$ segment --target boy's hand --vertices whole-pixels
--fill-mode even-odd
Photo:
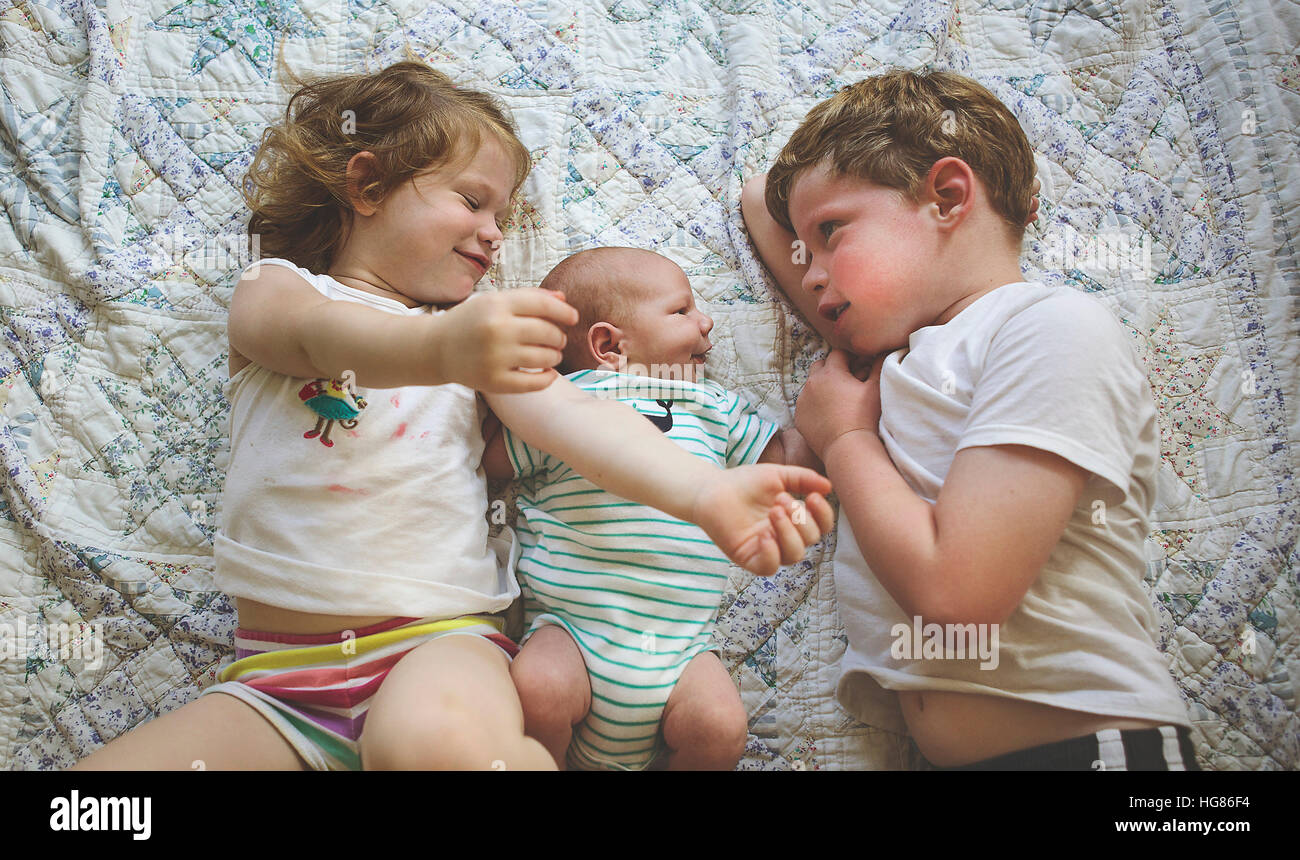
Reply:
[[[863,429],[876,434],[881,414],[879,383],[884,355],[876,356],[868,366],[863,359],[855,359],[861,366],[851,367],[848,352],[836,349],[825,360],[816,362],[811,369],[796,405],[796,426],[816,455],[824,461],[827,449],[834,440],[850,432]],[[870,375],[862,379],[867,367],[871,368]]]
[[[445,314],[446,325],[440,328],[434,348],[440,370],[447,382],[455,382],[477,390],[496,393],[522,393],[547,388],[558,374],[552,368],[561,360],[566,338],[562,328],[577,324],[578,312],[563,300],[563,294],[547,290],[529,288],[475,294]],[[544,372],[530,372],[519,368],[542,368]]]
[[[692,518],[733,562],[760,576],[771,576],[782,564],[791,564],[801,559],[807,549],[833,526],[833,513],[824,495],[832,490],[829,480],[809,470],[798,467],[761,464],[728,469],[700,489],[695,500]],[[803,505],[793,499],[792,494],[807,494]]]

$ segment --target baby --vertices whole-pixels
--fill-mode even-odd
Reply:
[[[491,478],[523,478],[518,495],[523,556],[518,568],[527,626],[523,648],[511,669],[525,714],[526,734],[542,743],[560,764],[588,768],[644,769],[666,749],[666,765],[673,769],[734,769],[747,739],[747,716],[734,685],[709,643],[729,564],[697,527],[600,490],[564,463],[530,446],[508,429],[490,442],[483,462]],[[714,321],[695,307],[689,280],[675,263],[653,252],[629,248],[598,248],[566,258],[544,280],[541,287],[558,291],[579,311],[579,322],[568,330],[561,369],[574,385],[596,396],[628,402],[681,447],[722,467],[782,460],[806,450],[796,430],[781,431],[733,393],[701,378]]]

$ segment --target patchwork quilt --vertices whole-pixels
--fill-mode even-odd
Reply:
[[[738,205],[742,182],[765,169],[806,111],[841,86],[892,66],[949,68],[980,80],[1014,111],[1035,149],[1042,183],[1040,218],[1024,241],[1025,275],[1097,295],[1130,332],[1157,400],[1163,454],[1144,579],[1161,621],[1159,643],[1191,713],[1199,762],[1208,769],[1300,769],[1297,514],[1298,301],[1300,8],[1294,0],[592,0],[561,3],[491,0],[0,0],[0,764],[10,769],[62,769],[130,728],[191,701],[232,657],[233,601],[213,588],[212,552],[229,449],[225,323],[235,275],[249,259],[240,238],[248,216],[237,190],[265,126],[280,119],[296,77],[380,69],[413,53],[460,82],[496,93],[512,111],[534,163],[490,289],[530,286],[569,252],[599,244],[652,247],[681,263],[714,320],[713,376],[788,424],[799,385],[824,346],[778,299],[744,232]],[[853,720],[833,699],[837,660],[845,646],[830,567],[834,536],[769,580],[734,571],[720,613],[718,643],[751,717],[743,769],[912,768],[920,763],[905,734]]]

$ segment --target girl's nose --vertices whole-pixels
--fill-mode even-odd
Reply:
[[[500,243],[503,239],[503,232],[501,226],[496,222],[495,217],[491,217],[481,226],[478,232],[479,239],[491,245]]]

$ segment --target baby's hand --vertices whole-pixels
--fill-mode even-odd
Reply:
[[[443,378],[481,391],[497,393],[523,393],[547,388],[558,374],[552,369],[561,359],[566,339],[561,326],[571,326],[578,322],[578,311],[563,301],[563,294],[547,290],[528,288],[498,292],[476,293],[444,315],[447,322],[433,348]],[[520,368],[541,368],[544,372],[530,372]]]
[[[783,564],[791,564],[801,559],[807,549],[833,526],[833,513],[824,495],[832,490],[829,479],[801,467],[760,464],[725,470],[717,479],[701,489],[695,500],[693,519],[732,561],[760,576],[770,576]],[[791,493],[808,495],[803,505],[795,501]]]
[[[827,359],[814,363],[796,404],[796,426],[816,455],[824,461],[827,447],[837,438],[860,428],[877,432],[881,413],[879,383],[884,354],[875,358],[869,376],[864,380],[860,378],[865,370],[861,368],[855,373],[849,363],[849,354],[842,350],[833,350]]]

